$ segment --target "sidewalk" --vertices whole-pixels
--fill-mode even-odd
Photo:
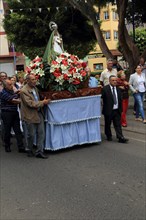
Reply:
[[[127,113],[127,122],[128,126],[126,127],[121,128],[124,130],[122,131],[127,131],[139,134],[143,134],[146,135],[146,124],[143,124],[143,123],[139,121],[135,121],[135,115],[133,115],[133,107],[134,103],[133,96],[130,96],[129,99],[129,107]],[[104,126],[104,118],[102,114],[101,117],[101,126]],[[145,115],[146,113],[146,102],[144,102],[144,103]]]

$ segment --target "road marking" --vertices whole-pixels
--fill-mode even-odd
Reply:
[[[146,140],[137,139],[129,137],[126,136],[126,138],[130,139],[128,140],[133,140],[141,142],[146,144]]]

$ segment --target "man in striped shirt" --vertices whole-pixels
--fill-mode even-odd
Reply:
[[[20,129],[20,123],[19,114],[17,108],[17,106],[20,102],[19,95],[14,93],[12,83],[9,79],[5,79],[7,80],[3,81],[3,85],[4,87],[0,95],[1,103],[1,117],[3,121],[4,127],[4,139],[5,151],[7,152],[11,152],[10,143],[11,133],[11,129],[12,127],[14,131],[16,136],[18,149],[19,152],[25,152],[25,150],[23,142],[23,138],[22,133]]]

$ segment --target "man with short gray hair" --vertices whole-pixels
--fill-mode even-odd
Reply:
[[[7,73],[2,71],[1,73],[0,71],[0,93],[2,91],[3,87],[3,81],[7,79]]]
[[[113,68],[113,60],[112,59],[108,59],[107,62],[107,68],[101,73],[100,78],[100,82],[102,86],[108,85],[109,83],[109,78],[112,74],[113,75],[117,76],[117,70]]]
[[[43,152],[45,135],[44,120],[44,116],[42,107],[46,106],[50,101],[50,99],[46,99],[40,100],[39,94],[37,89],[36,86],[37,81],[35,75],[33,74],[28,74],[26,78],[27,83],[23,87],[21,90],[20,94],[21,100],[21,113],[22,119],[25,123],[28,134],[27,140],[28,144],[28,156],[31,157],[35,156],[38,158],[46,159],[47,158],[44,154]],[[33,144],[35,136],[36,136],[37,140],[37,149],[34,155],[33,151]]]

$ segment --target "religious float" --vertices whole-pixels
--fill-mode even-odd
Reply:
[[[51,102],[49,103],[45,112],[46,131],[45,148],[47,150],[56,150],[69,147],[76,145],[99,142],[101,141],[100,124],[100,118],[101,112],[100,107],[101,87],[96,87],[90,88],[89,85],[90,76],[89,73],[89,69],[84,61],[78,58],[78,56],[70,54],[64,51],[63,46],[62,40],[57,29],[57,25],[53,22],[50,22],[50,28],[52,32],[45,51],[43,58],[37,57],[33,60],[30,63],[26,68],[26,75],[31,73],[35,74],[38,81],[38,88],[41,89],[41,94],[42,98],[46,97],[51,99]]]

